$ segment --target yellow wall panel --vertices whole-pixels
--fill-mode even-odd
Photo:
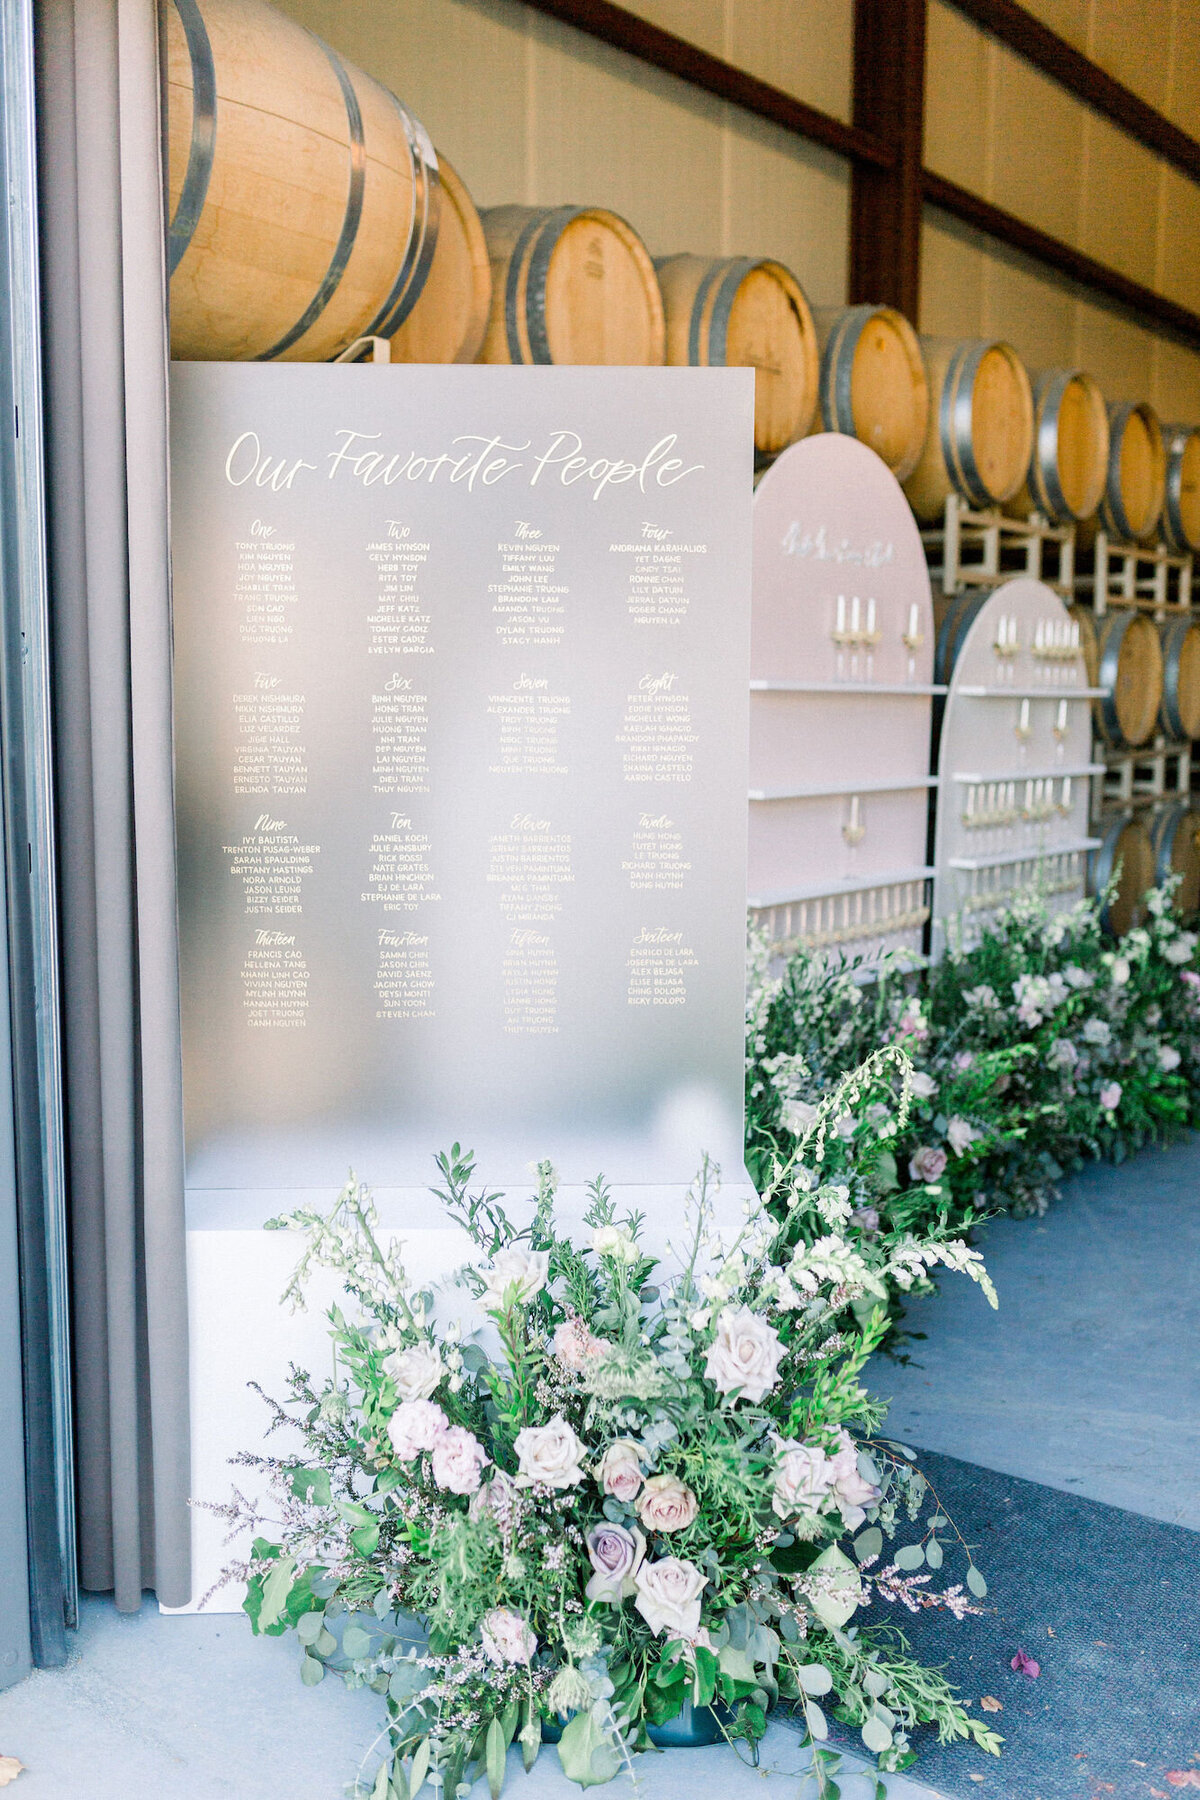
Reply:
[[[1086,122],[1084,187],[1079,244],[1088,254],[1149,287],[1155,281],[1158,168],[1157,159],[1097,115],[1089,115]]]
[[[1065,285],[1044,276],[1023,259],[995,252],[987,257],[984,285],[984,315],[985,335],[1004,339],[1013,344],[1029,370],[1073,366],[1075,343],[1075,308],[1073,292]]]
[[[1166,339],[1159,339],[1155,345],[1154,372],[1151,400],[1166,423],[1200,423],[1200,354]]]
[[[281,8],[390,88],[415,112],[463,177],[478,205],[524,200],[527,159],[525,97],[529,11],[516,0],[498,0],[483,7],[466,0],[334,0],[284,0]]]
[[[1078,242],[1082,199],[1084,128],[1084,110],[1064,90],[1017,56],[996,45],[993,52],[994,66],[992,124],[991,186],[988,198],[1043,230],[1072,242]]]
[[[1173,0],[1091,0],[1091,21],[1089,53],[1094,61],[1156,108],[1162,109],[1167,93]]]
[[[1172,44],[1170,89],[1164,109],[1179,126],[1200,139],[1200,0],[1175,0]]]
[[[1200,187],[1171,168],[1164,171],[1158,288],[1170,298],[1200,313]]]
[[[531,194],[537,204],[587,203],[608,206],[628,219],[656,255],[678,250],[720,252],[723,208],[723,104],[543,17],[536,14],[533,23],[534,52],[530,86]]]
[[[853,0],[728,0],[727,58],[741,68],[807,102],[846,121],[850,120],[853,50]]]
[[[1077,304],[1076,363],[1094,375],[1108,400],[1140,400],[1149,398],[1153,384],[1155,340],[1151,334],[1117,313],[1090,301],[1080,300]]]
[[[989,74],[990,48],[987,37],[941,0],[932,0],[928,8],[924,161],[936,172],[975,192],[986,193],[989,173],[990,92]]]
[[[726,248],[728,253],[774,257],[794,271],[813,306],[844,305],[847,278],[849,178],[844,162],[763,122],[732,113],[729,140],[729,207]]]
[[[955,338],[975,338],[984,334],[984,285],[985,257],[980,236],[932,209],[925,209],[922,228],[922,270],[920,331],[926,335]]]
[[[1024,0],[1027,9],[1044,24],[1064,38],[1080,51],[1087,54],[1090,17],[1090,0]]]

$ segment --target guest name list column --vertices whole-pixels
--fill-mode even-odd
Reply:
[[[189,1182],[198,1187],[309,1186],[340,1182],[349,1163],[378,1183],[415,1186],[429,1177],[432,1152],[455,1139],[475,1149],[487,1180],[521,1180],[531,1159],[549,1155],[567,1181],[687,1182],[705,1150],[740,1179],[752,375],[739,371],[192,365],[173,371],[173,491],[180,898]]]

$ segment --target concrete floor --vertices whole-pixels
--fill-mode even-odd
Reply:
[[[1200,1384],[1193,1323],[1200,1314],[1200,1139],[1118,1168],[1089,1168],[1041,1222],[1000,1220],[985,1228],[984,1247],[1002,1299],[994,1314],[966,1278],[945,1276],[939,1298],[912,1304],[908,1325],[929,1335],[912,1343],[907,1367],[880,1358],[869,1373],[875,1391],[894,1397],[889,1431],[920,1446],[1200,1530]],[[72,1663],[65,1671],[40,1674],[0,1697],[0,1754],[16,1754],[29,1767],[12,1792],[42,1800],[339,1800],[379,1727],[379,1702],[329,1679],[314,1691],[300,1685],[294,1644],[254,1639],[238,1617],[162,1617],[150,1604],[130,1618],[94,1597],[87,1601]],[[638,1778],[647,1800],[706,1800],[751,1792],[769,1800],[812,1800],[799,1743],[786,1725],[774,1725],[766,1741],[763,1772],[744,1770],[727,1747],[643,1759]],[[510,1793],[522,1800],[564,1800],[574,1792],[546,1751],[528,1779],[515,1758]],[[888,1778],[888,1800],[939,1800],[935,1790],[901,1777]],[[842,1780],[843,1800],[868,1800],[873,1788],[865,1771]],[[988,1790],[1002,1793],[1003,1764]]]
[[[1200,1315],[1200,1142],[1200,1136],[1165,1150],[1146,1152],[1122,1166],[1093,1165],[1067,1184],[1062,1198],[1041,1221],[998,1219],[983,1227],[978,1236],[1001,1301],[994,1313],[966,1276],[939,1275],[939,1296],[912,1302],[905,1318],[910,1330],[928,1335],[907,1345],[908,1365],[878,1357],[868,1373],[868,1386],[892,1402],[885,1430],[906,1442],[1175,1524],[1200,1529],[1200,1359],[1196,1347],[1196,1322]]]
[[[41,1671],[0,1697],[0,1754],[15,1754],[28,1766],[12,1789],[13,1800],[238,1800],[340,1800],[370,1750],[383,1713],[376,1695],[350,1691],[330,1676],[314,1691],[300,1684],[295,1641],[252,1638],[247,1621],[233,1616],[162,1616],[149,1600],[139,1615],[119,1615],[107,1600],[87,1598],[71,1664],[61,1672]],[[750,1793],[764,1800],[815,1800],[815,1782],[802,1776],[808,1758],[793,1730],[774,1724],[763,1746],[762,1768],[756,1772],[741,1764],[728,1745],[637,1759],[642,1800],[713,1800]],[[512,1751],[505,1793],[513,1800],[566,1800],[582,1792],[563,1778],[554,1750],[545,1747],[529,1778]],[[873,1780],[860,1760],[845,1758],[842,1800],[873,1800]],[[888,1800],[942,1800],[934,1790],[899,1777],[888,1777]],[[485,1800],[488,1788],[480,1782],[474,1800]],[[609,1792],[630,1791],[622,1778]]]

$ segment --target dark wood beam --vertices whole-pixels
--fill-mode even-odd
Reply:
[[[1089,289],[1098,292],[1130,311],[1141,324],[1161,329],[1195,349],[1200,349],[1200,315],[1182,306],[931,171],[925,169],[922,179],[924,201]]]
[[[678,36],[652,24],[610,0],[524,0],[535,11],[548,15],[687,83],[773,123],[795,135],[862,164],[888,169],[893,159],[892,149],[869,131],[848,124],[755,77]]]
[[[926,0],[854,0],[853,124],[888,146],[892,159],[888,167],[857,162],[852,169],[849,274],[849,300],[892,305],[916,321],[919,313],[926,21]]]
[[[958,10],[1094,110],[1102,114],[1145,147],[1196,181],[1200,183],[1200,143],[1078,50],[1014,0],[950,0]]]

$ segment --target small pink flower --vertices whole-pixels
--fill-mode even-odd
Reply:
[[[1123,1090],[1121,1084],[1115,1081],[1110,1081],[1103,1086],[1099,1093],[1099,1103],[1103,1110],[1114,1112],[1120,1102]]]
[[[1019,1648],[1011,1661],[1010,1666],[1014,1671],[1024,1674],[1031,1679],[1037,1678],[1040,1674],[1040,1664]]]

